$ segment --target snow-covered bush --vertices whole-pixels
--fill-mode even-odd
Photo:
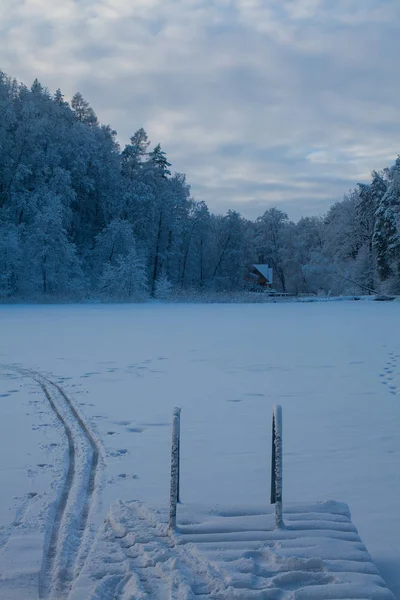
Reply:
[[[117,301],[144,301],[148,296],[147,279],[145,263],[143,259],[138,253],[134,245],[126,256],[119,256],[115,264],[110,264],[106,266],[100,280],[100,293],[105,299]]]
[[[166,300],[170,298],[172,293],[173,285],[166,275],[164,273],[159,275],[155,282],[155,286],[154,297],[160,300]]]

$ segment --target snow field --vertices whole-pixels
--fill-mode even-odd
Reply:
[[[84,541],[90,540],[98,524],[117,499],[129,504],[134,500],[146,507],[168,507],[171,422],[173,406],[182,406],[181,497],[185,504],[263,506],[268,511],[271,414],[273,403],[283,406],[284,504],[335,498],[349,504],[355,524],[375,563],[395,594],[400,597],[397,500],[399,488],[400,426],[399,386],[400,382],[399,303],[330,303],[251,305],[33,306],[0,307],[0,363],[38,371],[62,387],[101,443],[100,475]],[[7,589],[2,566],[14,562],[16,572],[38,573],[33,554],[16,553],[7,533],[28,534],[28,515],[17,528],[11,524],[24,501],[15,498],[37,493],[33,500],[41,517],[32,519],[32,530],[40,537],[48,528],[48,507],[56,498],[63,480],[66,438],[41,389],[5,371],[0,394],[19,387],[22,391],[0,399],[1,416],[8,414],[1,463],[4,485],[0,494],[3,546],[0,550],[0,591]],[[82,600],[89,596],[79,595],[92,555],[69,590],[70,598]],[[12,598],[24,598],[22,579],[15,576]],[[40,454],[40,444],[46,445],[59,444],[46,450],[46,461]],[[118,568],[107,565],[106,575]],[[19,405],[10,402],[21,395]],[[21,455],[20,462],[12,460],[14,455]]]

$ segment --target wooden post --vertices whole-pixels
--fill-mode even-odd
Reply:
[[[275,504],[275,520],[276,528],[283,528],[282,497],[282,487],[283,465],[282,442],[282,407],[276,404],[273,409],[272,428],[272,450],[271,473],[271,504]]]
[[[177,425],[177,452],[178,456],[177,461],[177,486],[176,497],[177,503],[180,503],[180,417],[181,409],[179,408],[174,409],[180,412],[176,413],[178,414]],[[175,416],[175,412],[174,410],[174,414]]]
[[[173,414],[172,440],[171,455],[171,471],[170,494],[170,506],[169,525],[170,529],[175,529],[176,523],[177,504],[179,501],[179,476],[180,448],[180,417],[181,409],[175,406]]]

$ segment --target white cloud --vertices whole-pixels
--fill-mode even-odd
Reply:
[[[400,19],[400,4],[389,0],[201,0],[59,0],[2,0],[0,7],[0,68],[28,84],[36,77],[53,90],[60,86],[68,98],[79,89],[94,107],[100,119],[114,126],[125,143],[136,129],[144,125],[153,143],[160,141],[177,170],[186,172],[195,197],[206,200],[212,210],[221,211],[235,205],[252,217],[276,202],[293,217],[323,211],[370,171],[387,165],[399,152],[400,110],[398,106],[397,56],[400,44],[395,25]]]

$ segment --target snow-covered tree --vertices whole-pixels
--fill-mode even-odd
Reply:
[[[20,289],[22,270],[22,257],[21,238],[19,228],[14,225],[0,225],[0,298],[11,298],[18,297]]]
[[[31,225],[28,226],[24,245],[25,258],[24,265],[24,293],[34,297],[39,296],[72,297],[83,293],[84,287],[83,275],[74,244],[68,238],[67,232],[63,224],[63,211],[61,203],[58,198],[48,194],[44,205],[36,214]]]
[[[169,168],[172,165],[168,161],[166,157],[166,153],[161,150],[161,145],[157,144],[153,151],[149,152],[149,159],[152,165],[158,172],[161,176],[165,178],[169,175],[171,175]]]
[[[115,264],[117,260],[120,256],[126,256],[135,242],[131,225],[128,221],[119,219],[113,219],[96,237],[95,254],[98,264],[102,265],[107,264]]]
[[[293,256],[292,251],[290,224],[287,214],[275,208],[271,208],[266,210],[263,216],[257,219],[257,231],[256,236],[257,240],[258,262],[262,263],[266,263],[273,268],[275,281],[284,293],[287,289],[287,278],[291,260]]]
[[[150,143],[147,134],[143,128],[140,128],[130,139],[130,144],[127,144],[124,149],[121,156],[121,161],[122,171],[125,176],[132,178],[134,178],[138,171],[143,165],[147,154],[147,150]]]
[[[145,299],[147,295],[147,278],[145,262],[136,249],[135,245],[133,245],[127,255],[118,257],[115,264],[107,264],[101,277],[99,285],[99,289],[101,293],[106,299],[128,301],[139,301]]]
[[[382,280],[386,280],[391,276],[400,277],[399,265],[400,261],[400,230],[399,226],[400,206],[400,156],[390,172],[390,182],[385,193],[381,195],[375,214],[376,219],[373,237],[373,241],[377,257],[377,266],[379,275]]]
[[[162,300],[166,300],[170,298],[173,289],[173,285],[171,281],[170,281],[165,273],[161,273],[157,278],[155,284],[155,291],[154,295],[156,299]]]

